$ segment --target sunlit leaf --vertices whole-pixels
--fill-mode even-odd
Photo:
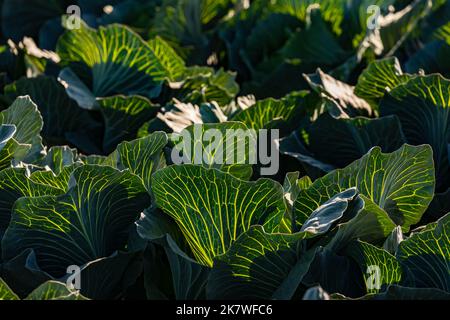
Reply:
[[[229,173],[238,178],[249,180],[253,173],[252,164],[256,163],[256,153],[257,149],[256,134],[253,130],[249,130],[246,125],[238,122],[227,122],[220,124],[213,124],[193,125],[185,129],[178,135],[172,137],[172,140],[177,141],[172,153],[185,163],[202,165],[208,168],[215,168]]]
[[[262,179],[255,182],[246,182],[233,177],[216,169],[208,169],[194,165],[170,166],[153,174],[152,189],[158,206],[175,220],[189,244],[198,262],[207,266],[212,266],[214,257],[226,252],[232,243],[244,232],[256,223],[264,226],[268,232],[276,231],[281,221],[284,211],[283,193],[281,185],[269,179]]]
[[[375,147],[365,156],[343,169],[336,170],[317,180],[308,189],[301,191],[294,205],[294,212],[297,223],[301,225],[311,214],[314,210],[338,193],[355,186],[360,194],[366,197],[385,211],[396,224],[402,226],[403,230],[409,230],[410,226],[419,222],[431,200],[434,192],[434,185],[435,181],[433,168],[432,149],[428,146],[415,147],[406,145],[391,154],[383,154],[379,147]]]

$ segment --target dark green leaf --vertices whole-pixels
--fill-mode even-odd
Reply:
[[[109,153],[117,147],[117,144],[125,140],[131,140],[137,136],[137,132],[142,125],[156,115],[158,108],[145,98],[137,96],[126,97],[124,96],[114,96],[116,97],[102,98],[97,100],[105,122],[105,130],[103,144],[103,150],[107,153]]]
[[[450,131],[448,123],[450,122],[450,82],[439,75],[429,75],[431,76],[417,77],[395,88],[381,101],[380,110],[382,116],[391,115],[396,115],[400,120],[402,128],[408,143],[413,145],[428,144],[433,148],[433,152],[436,170],[436,185],[438,192],[443,188],[447,189],[450,179],[450,173],[448,147],[450,139]]]
[[[38,107],[44,121],[44,127],[42,133],[44,137],[52,142],[57,142],[65,136],[66,132],[77,131],[82,127],[85,130],[95,125],[85,111],[79,108],[75,101],[71,100],[66,93],[64,87],[55,79],[51,77],[42,76],[37,78],[27,79],[24,78],[6,87],[5,91],[9,97],[15,98],[22,95],[29,95]],[[36,126],[40,123],[38,122],[33,126]]]
[[[57,276],[65,273],[65,267],[69,265],[81,265],[93,260],[110,255],[115,251],[124,247],[128,236],[128,231],[142,210],[149,205],[149,197],[139,178],[126,171],[120,172],[110,167],[91,165],[87,165],[76,169],[70,178],[68,191],[65,195],[22,198],[15,203],[11,222],[2,242],[3,258],[8,260],[27,248],[34,248],[39,263],[43,270]]]
[[[404,271],[404,277],[401,284],[418,288],[434,288],[450,292],[450,243],[449,239],[450,229],[450,214],[447,214],[436,223],[431,225],[425,231],[415,234],[400,244],[396,256]]]
[[[318,160],[339,168],[347,166],[352,162],[361,158],[375,146],[379,146],[383,152],[393,152],[397,150],[406,142],[398,118],[393,116],[375,119],[362,118],[342,119],[335,119],[326,113],[321,116],[313,123],[308,131],[308,151]]]

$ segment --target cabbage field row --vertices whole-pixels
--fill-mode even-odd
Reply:
[[[450,299],[450,1],[444,0],[35,0],[0,0],[0,300],[145,300],[353,300]]]

